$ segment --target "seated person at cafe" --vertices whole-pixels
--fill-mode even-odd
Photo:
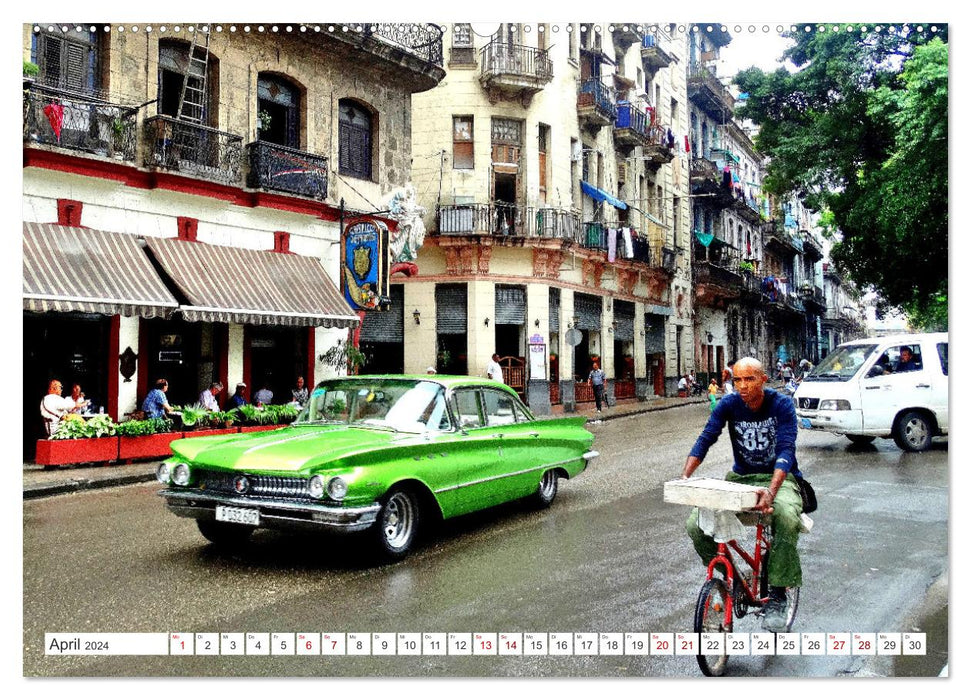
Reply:
[[[75,413],[82,413],[87,409],[91,402],[85,398],[85,395],[79,384],[75,383],[72,387],[71,400],[75,402],[76,407],[71,411]]]
[[[60,421],[69,413],[83,405],[83,398],[77,400],[62,396],[63,386],[59,380],[54,379],[50,381],[47,394],[40,403],[40,413],[44,421],[46,434],[50,436],[55,432]]]
[[[268,383],[265,379],[260,385],[260,389],[254,394],[254,401],[257,406],[264,406],[272,403],[274,394],[268,387]]]
[[[245,393],[247,386],[245,383],[241,382],[236,385],[235,393],[230,397],[228,407],[230,410],[248,404],[247,400],[245,397]]]
[[[215,412],[220,410],[217,395],[223,390],[223,385],[219,382],[214,382],[209,387],[200,394],[199,400],[199,404],[209,411]]]
[[[166,392],[168,388],[168,384],[167,380],[159,378],[156,383],[155,388],[150,391],[143,402],[142,409],[147,418],[162,418],[168,415],[174,415],[175,411],[167,402]]]

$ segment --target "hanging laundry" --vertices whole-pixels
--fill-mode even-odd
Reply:
[[[607,237],[608,251],[608,262],[614,262],[616,258],[617,236],[617,229],[613,228],[609,228],[607,231],[608,235]]]
[[[628,228],[622,228],[622,236],[624,244],[624,257],[628,259],[634,258],[632,235],[632,229]]]
[[[64,116],[64,109],[62,105],[53,103],[44,107],[43,112],[51,125],[58,143],[59,143]]]
[[[731,172],[729,166],[726,165],[723,170],[722,177],[722,183],[725,188],[731,191],[732,187],[732,177]]]

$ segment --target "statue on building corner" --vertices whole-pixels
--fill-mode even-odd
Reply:
[[[397,229],[391,233],[390,240],[391,268],[390,274],[402,273],[409,277],[417,274],[418,268],[415,262],[417,254],[423,243],[426,231],[422,218],[426,211],[424,207],[418,204],[416,191],[413,185],[409,184],[392,194],[388,207],[389,217],[397,222]]]

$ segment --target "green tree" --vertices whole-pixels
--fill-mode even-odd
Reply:
[[[947,186],[948,54],[946,27],[932,38],[927,31],[859,32],[805,31],[805,24],[789,35],[794,43],[784,54],[797,68],[793,74],[783,67],[769,74],[753,67],[739,73],[735,81],[749,97],[737,116],[753,120],[761,128],[755,143],[770,159],[764,188],[779,195],[796,193],[810,206],[827,214],[827,229],[836,233],[830,256],[860,287],[873,286],[888,304],[904,308],[917,323],[927,328],[946,327],[947,287]]]

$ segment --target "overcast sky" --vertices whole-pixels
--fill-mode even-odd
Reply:
[[[781,25],[776,24],[761,24],[727,25],[733,41],[721,49],[718,67],[718,76],[724,78],[734,76],[738,71],[754,65],[767,72],[774,71],[782,65],[778,61],[785,49],[791,42],[781,36],[776,27]],[[752,27],[756,31],[749,31]],[[791,64],[788,69],[793,70]],[[769,28],[768,32],[763,30]]]

